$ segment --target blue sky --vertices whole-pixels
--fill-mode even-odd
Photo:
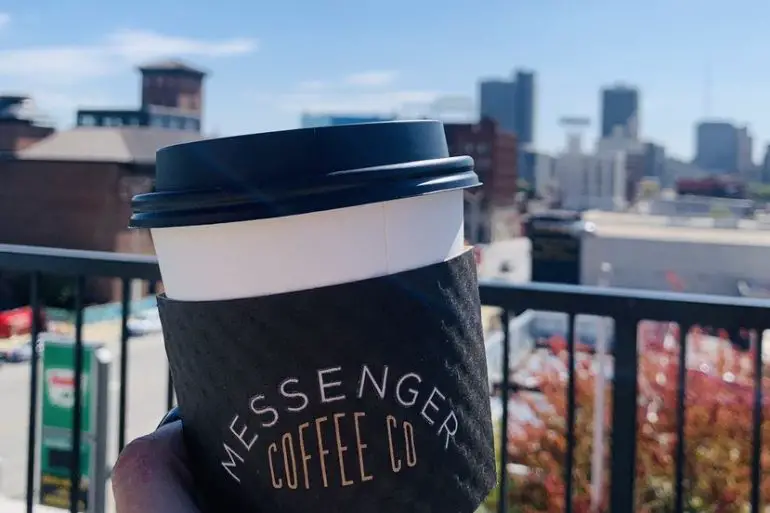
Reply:
[[[212,71],[206,90],[206,130],[224,134],[294,128],[302,110],[385,111],[407,104],[424,104],[443,94],[475,98],[478,77],[505,76],[518,66],[534,69],[538,74],[536,142],[545,149],[560,148],[563,137],[556,120],[563,115],[586,115],[597,120],[599,87],[619,81],[639,86],[642,92],[641,127],[642,136],[665,144],[675,155],[692,156],[693,121],[705,115],[748,123],[755,136],[755,154],[758,158],[770,137],[770,68],[767,57],[770,46],[770,3],[766,0],[487,0],[285,0],[281,2],[248,2],[244,0],[134,0],[130,2],[79,0],[0,1],[0,90],[33,93],[39,107],[64,126],[71,124],[76,106],[129,106],[138,102],[138,86],[133,65],[160,57],[178,56]]]

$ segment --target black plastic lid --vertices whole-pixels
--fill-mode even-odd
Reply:
[[[439,121],[395,121],[282,131],[206,140],[167,147],[157,152],[155,192],[135,196],[132,201],[133,213],[129,226],[139,228],[152,228],[212,224],[295,215],[410,197],[431,193],[480,185],[471,157],[449,157],[443,126]]]

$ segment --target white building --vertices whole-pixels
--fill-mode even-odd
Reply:
[[[535,157],[534,170],[534,180],[536,189],[536,193],[540,198],[549,199],[555,198],[558,195],[559,187],[558,179],[556,175],[556,159],[550,155],[542,153],[537,153]],[[770,150],[767,154],[770,155]]]
[[[582,152],[580,137],[575,134],[570,134],[566,150],[555,159],[555,174],[558,181],[562,208],[570,210],[584,210],[593,209],[614,211],[626,209],[627,203],[625,195],[627,176],[625,152],[608,149],[592,155]]]
[[[637,139],[625,135],[621,127],[615,127],[614,132],[609,136],[598,139],[596,145],[596,155],[605,155],[618,152],[622,152],[628,154],[642,154],[645,150],[645,143]]]

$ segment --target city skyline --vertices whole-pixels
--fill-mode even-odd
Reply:
[[[320,6],[307,0],[266,6],[247,5],[223,0],[215,12],[203,3],[171,0],[158,4],[143,0],[130,4],[102,4],[92,0],[77,0],[64,5],[51,4],[44,10],[24,4],[0,12],[0,90],[28,93],[63,129],[73,124],[76,107],[114,107],[134,104],[137,94],[133,65],[156,58],[181,57],[213,72],[206,91],[206,131],[223,135],[297,127],[302,111],[391,112],[403,104],[428,103],[444,95],[472,97],[478,102],[477,82],[487,77],[507,76],[518,67],[537,72],[536,147],[550,151],[560,148],[564,139],[557,120],[563,116],[586,116],[592,120],[592,139],[598,131],[601,88],[621,81],[640,89],[640,137],[664,144],[674,156],[693,157],[695,124],[700,118],[724,118],[749,126],[756,139],[754,161],[761,159],[770,136],[770,120],[762,115],[770,109],[770,72],[761,66],[767,38],[761,22],[770,15],[770,5],[754,0],[737,0],[728,12],[715,0],[703,0],[696,13],[688,6],[657,0],[638,5],[620,5],[609,0],[599,0],[578,6],[555,0],[529,5],[512,5],[502,0],[490,0],[484,10],[459,1],[411,3],[395,0],[386,6],[375,2],[351,3],[338,0]],[[95,9],[100,13],[98,25],[93,23]],[[648,26],[656,30],[628,30]]]

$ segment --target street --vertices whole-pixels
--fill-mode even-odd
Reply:
[[[15,499],[24,499],[25,492],[27,456],[29,405],[29,363],[7,364],[0,367],[0,495]],[[127,441],[154,429],[165,412],[168,373],[162,339],[159,334],[129,340],[129,377],[127,421]],[[112,339],[103,341],[114,357],[111,372],[111,410],[109,441],[112,455],[110,462],[114,462],[117,451],[117,418],[119,382],[119,344],[117,328]]]

